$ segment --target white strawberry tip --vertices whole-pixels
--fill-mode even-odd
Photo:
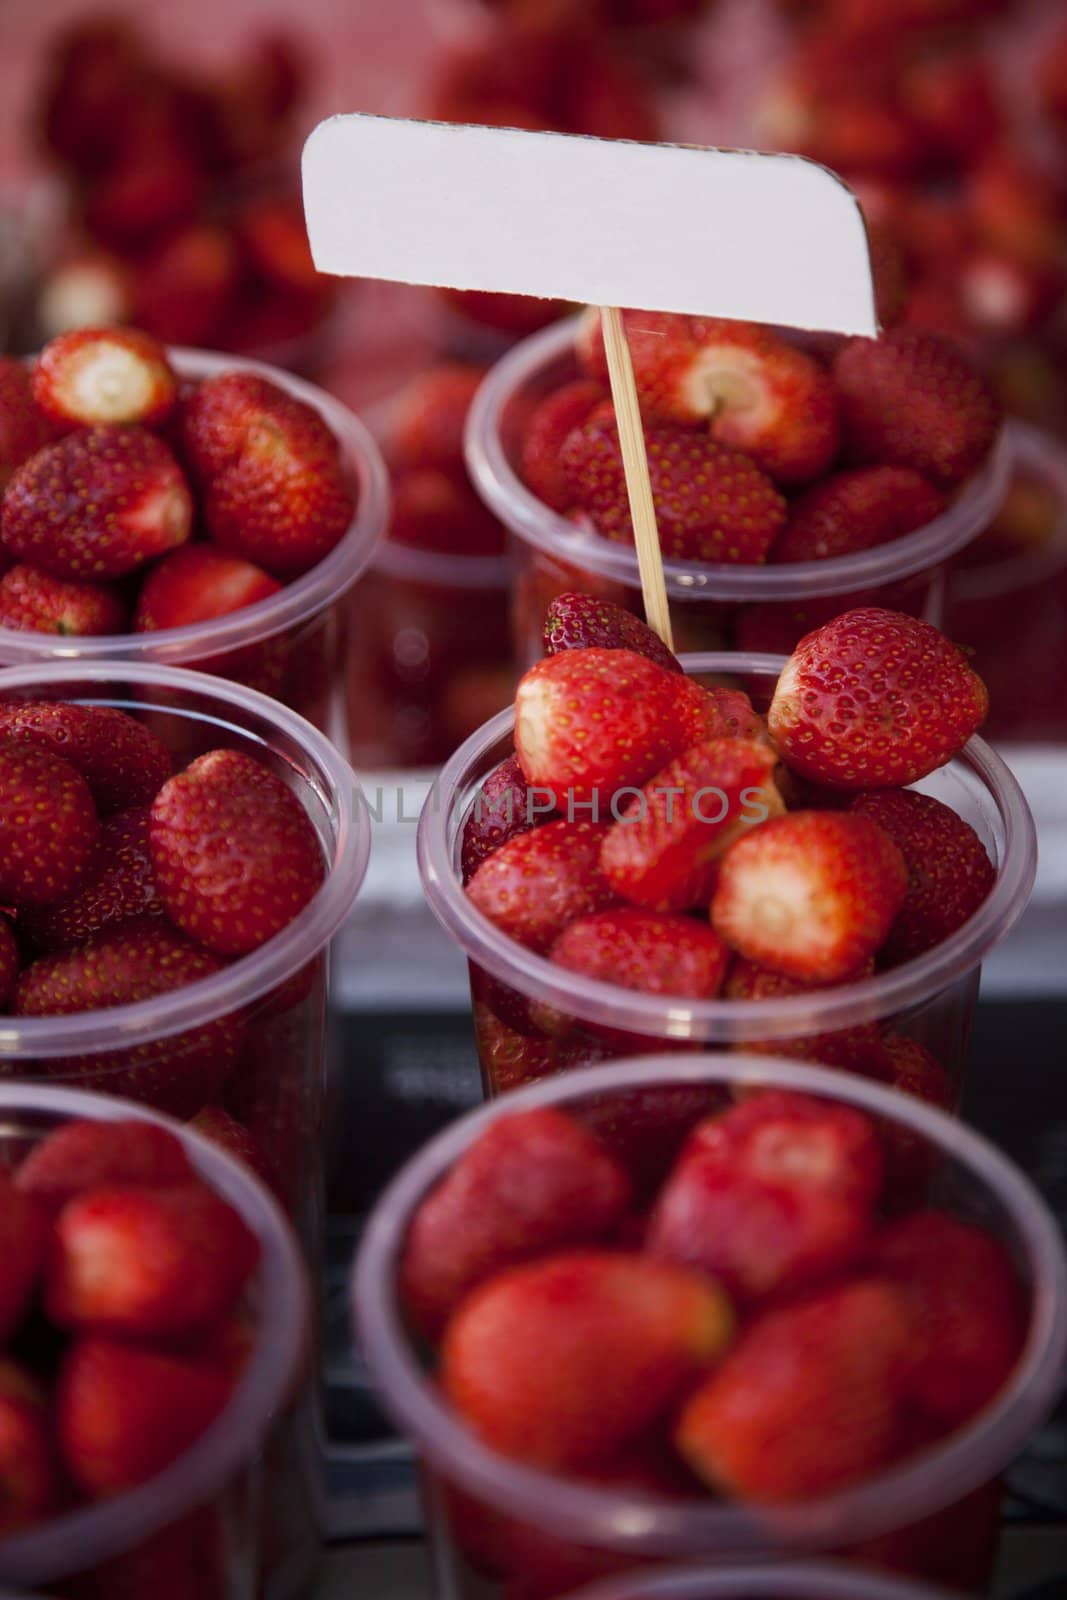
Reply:
[[[759,360],[743,352],[714,347],[698,351],[685,386],[685,400],[695,416],[712,418],[723,413],[750,412],[752,421],[759,422],[773,412],[765,383],[761,378]]]
[[[141,357],[119,345],[101,341],[70,358],[64,384],[73,411],[80,416],[90,416],[98,423],[121,422],[150,408],[153,399],[154,377]]]

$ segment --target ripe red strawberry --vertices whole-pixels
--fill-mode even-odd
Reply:
[[[58,1218],[46,1276],[46,1306],[50,1319],[61,1328],[134,1339],[180,1340],[206,1333],[233,1309],[257,1263],[259,1245],[238,1212],[204,1185],[193,1182],[179,1187],[144,1190],[110,1187],[84,1193],[67,1203]]]
[[[100,827],[89,786],[74,766],[48,751],[10,739],[0,720],[0,903],[22,908],[48,905],[67,896],[86,877],[97,849]]]
[[[464,430],[470,406],[487,370],[483,367],[447,361],[431,368],[411,380],[394,400],[391,415],[389,453],[392,466],[400,470],[430,469],[466,481],[464,458]]]
[[[567,1467],[602,1458],[641,1435],[678,1400],[701,1370],[718,1357],[733,1333],[731,1310],[720,1290],[702,1276],[637,1255],[572,1252],[502,1271],[467,1297],[451,1320],[444,1341],[441,1376],[445,1393],[466,1424],[489,1446],[535,1466]]]
[[[101,815],[148,803],[171,772],[171,757],[160,739],[134,717],[109,707],[42,702],[0,703],[0,740],[17,739],[49,750],[65,759],[83,775]]]
[[[464,891],[477,909],[512,939],[534,951],[545,952],[568,923],[613,905],[617,897],[598,866],[601,844],[606,830],[596,823],[560,819],[510,838],[476,868]]]
[[[908,616],[871,607],[846,613],[802,638],[781,674],[768,715],[768,726],[784,762],[802,776],[836,789],[863,789],[911,784],[950,760],[984,721],[988,708],[988,693],[960,650],[929,624]]]
[[[191,494],[176,460],[163,442],[152,433],[136,427],[102,426],[74,432],[40,451],[13,474],[4,496],[0,537],[10,553],[61,578],[97,580],[120,577],[189,539],[193,512]]]
[[[625,1213],[630,1199],[630,1183],[624,1170],[578,1122],[548,1107],[498,1119],[470,1147],[419,1208],[408,1231],[401,1268],[401,1290],[407,1309],[424,1335],[436,1339],[457,1306],[472,1289],[506,1267],[565,1248],[591,1244],[610,1235]]]
[[[133,287],[132,319],[160,339],[175,345],[212,346],[225,330],[227,317],[242,287],[242,269],[236,244],[229,229],[209,222],[192,222],[155,246],[139,264]]]
[[[91,327],[65,333],[50,341],[39,355],[32,376],[33,397],[42,414],[61,428],[107,424],[143,424],[150,427],[164,422],[176,404],[179,383],[162,346],[150,335],[131,329]]]
[[[103,932],[75,950],[38,959],[23,970],[16,985],[13,1014],[27,1016],[63,1015],[129,1004],[194,983],[217,972],[223,963],[170,929],[158,918],[134,920]],[[245,1031],[244,1017],[235,1013],[206,1024],[195,1024],[195,998],[189,1006],[194,1025],[185,1031],[150,1043],[75,1057],[50,1058],[41,1065],[49,1075],[102,1091],[138,1100],[180,1116],[190,1116],[216,1097],[238,1058]]]
[[[549,394],[535,409],[523,433],[521,459],[521,475],[527,487],[544,503],[558,512],[567,512],[573,503],[573,497],[560,460],[562,448],[571,431],[585,422],[593,410],[605,400],[606,392],[602,383],[578,379]]]
[[[122,1119],[114,1121],[72,1121],[57,1129],[32,1150],[16,1171],[16,1187],[52,1212],[59,1212],[69,1200],[88,1191],[129,1186],[142,1190],[192,1183],[194,1174],[180,1140],[166,1128],[140,1119]]]
[[[762,1040],[748,1038],[742,1048],[752,1053],[783,1056],[860,1071],[866,1074],[868,1057],[873,1051],[880,1065],[886,1064],[877,1025],[871,1023],[838,1030]],[[789,978],[738,956],[731,966],[723,991],[724,997],[744,1001],[756,1001],[810,993],[821,985]],[[874,970],[873,959],[839,981],[846,983],[871,976]]]
[[[650,1220],[646,1248],[654,1255],[711,1273],[736,1300],[746,1304],[807,1287],[844,1270],[857,1260],[869,1240],[873,1210],[883,1179],[883,1156],[873,1123],[850,1108],[782,1091],[763,1093],[697,1126],[659,1195]]]
[[[883,790],[857,796],[849,807],[850,813],[866,816],[879,825],[898,846],[908,870],[908,890],[882,952],[882,962],[889,965],[914,958],[943,941],[969,919],[990,893],[997,875],[985,847],[973,828],[953,810],[933,797],[906,790]]]
[[[706,689],[695,680],[687,678],[680,686],[677,712],[685,729],[685,748],[722,737],[749,740],[767,739],[767,730],[764,721],[755,711],[745,692],[717,685]]]
[[[680,663],[655,632],[630,612],[606,600],[582,593],[569,592],[557,596],[548,607],[543,634],[546,656],[576,649],[625,649],[648,658],[669,672],[682,673]]]
[[[30,1304],[43,1269],[48,1240],[47,1217],[34,1198],[25,1194],[6,1171],[0,1169],[0,1286],[0,1346],[4,1345],[17,1330]]]
[[[68,636],[100,636],[123,633],[126,627],[125,606],[115,589],[104,585],[57,578],[30,565],[15,565],[0,578],[0,627]]]
[[[593,802],[592,820],[605,819],[618,788],[644,783],[682,748],[684,733],[676,714],[679,677],[630,650],[581,649],[543,658],[522,677],[516,694],[515,748],[526,782],[536,789],[549,791],[555,809],[565,813],[570,805]]]
[[[19,970],[20,962],[19,948],[10,924],[6,917],[0,916],[0,1011],[2,1011],[12,990]]]
[[[296,795],[281,779],[250,756],[231,750],[215,750],[201,757],[163,786],[152,805],[149,833],[150,852],[159,893],[171,922],[221,956],[241,955],[255,949],[286,927],[316,894],[325,876],[324,854],[314,826]]]
[[[41,1523],[58,1510],[64,1496],[52,1442],[45,1396],[33,1379],[12,1361],[0,1360],[0,1541]]]
[[[878,466],[834,473],[809,489],[791,503],[788,524],[772,550],[772,560],[786,562],[830,559],[891,541],[930,522],[945,509],[946,498],[918,472],[904,467]]]
[[[646,993],[708,999],[719,991],[728,963],[728,950],[713,930],[689,917],[625,907],[578,919],[567,926],[552,945],[549,958],[558,965],[597,980]]]
[[[1026,1304],[1019,1278],[1004,1248],[993,1237],[944,1213],[931,1210],[916,1212],[884,1227],[871,1253],[872,1269],[895,1280],[908,1302],[915,1325],[906,1371],[907,1397],[927,1415],[945,1427],[959,1427],[992,1400],[1010,1374],[1022,1350],[1027,1324]]]
[[[951,488],[973,473],[991,449],[1001,420],[999,407],[987,383],[952,342],[934,333],[897,328],[876,339],[850,339],[836,357],[833,370],[840,401],[847,453],[857,462],[869,461],[914,468],[938,486]]]
[[[462,877],[465,885],[483,861],[511,838],[528,831],[538,824],[538,812],[530,802],[529,791],[516,756],[511,756],[490,773],[479,788],[464,826],[461,860]]]
[[[156,564],[142,585],[134,614],[133,629],[137,633],[182,627],[227,615],[268,598],[281,590],[282,584],[251,563],[225,554],[207,545],[194,544],[173,552]]]
[[[201,1362],[102,1337],[88,1335],[70,1345],[59,1374],[55,1396],[55,1429],[64,1464],[73,1481],[92,1499],[124,1492],[150,1480],[187,1450],[219,1416],[228,1401],[232,1386],[216,1368]]]
[[[408,469],[398,473],[393,477],[391,511],[388,536],[390,543],[453,554],[494,556],[502,553],[507,538],[503,526],[477,496],[466,482],[436,469]]]
[[[903,1423],[896,1397],[897,1376],[914,1333],[906,1298],[892,1283],[871,1278],[832,1288],[763,1315],[748,1327],[726,1359],[685,1406],[674,1438],[678,1449],[695,1472],[713,1488],[758,1503],[802,1501],[857,1482],[893,1457]]]
[[[768,477],[743,452],[677,426],[658,425],[646,429],[646,446],[662,552],[669,558],[702,562],[761,564],[785,522],[786,504]],[[588,513],[600,535],[628,544],[633,537],[617,428],[612,415],[596,413],[568,436],[560,457],[574,504]]]
[[[623,899],[658,911],[683,910],[708,904],[716,883],[721,857],[740,832],[785,809],[772,777],[777,758],[768,744],[737,738],[723,738],[700,743],[674,759],[641,788],[606,835],[601,853],[601,867],[615,890]]]
[[[869,1077],[950,1113],[957,1109],[958,1093],[943,1065],[920,1042],[887,1028],[841,1064],[863,1076]],[[926,1138],[894,1119],[879,1119],[879,1132],[886,1158],[886,1206],[912,1209],[926,1194],[931,1173],[939,1161],[938,1152]]]
[[[0,493],[2,493],[12,473],[49,441],[50,433],[46,422],[34,405],[29,374],[22,362],[10,357],[0,356]]]
[[[268,1187],[273,1187],[275,1180],[273,1165],[267,1153],[247,1127],[219,1105],[207,1105],[188,1123],[191,1129],[218,1146],[243,1164]]]
[[[310,247],[302,206],[287,198],[268,197],[254,200],[243,206],[238,218],[237,231],[240,245],[254,273],[274,290],[298,297],[314,298],[329,295],[331,284],[315,267]]]
[[[138,807],[109,816],[102,825],[96,859],[86,878],[71,895],[47,906],[26,911],[20,918],[20,929],[35,949],[48,952],[73,948],[106,929],[140,916],[162,917],[164,911],[155,886],[148,846],[148,808]]]
[[[731,946],[756,964],[795,978],[820,983],[846,979],[881,947],[905,898],[908,871],[894,842],[867,818],[826,811],[796,811],[779,816],[745,832],[724,855],[711,910],[712,924]]]

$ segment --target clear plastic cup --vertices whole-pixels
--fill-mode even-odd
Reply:
[[[629,991],[565,970],[507,938],[471,902],[461,887],[460,854],[464,821],[487,775],[513,751],[514,711],[506,711],[489,722],[446,763],[419,819],[419,866],[426,897],[436,917],[469,958],[478,1045],[487,1092],[493,1093],[583,1062],[655,1048],[765,1048],[823,1059],[838,1034],[873,1024],[886,1025],[917,1040],[941,1062],[957,1092],[962,1084],[969,1030],[979,986],[981,963],[1023,914],[1034,883],[1037,850],[1034,822],[1023,793],[1007,766],[983,740],[973,737],[959,756],[914,787],[948,804],[976,829],[998,870],[994,887],[980,909],[948,939],[924,955],[873,977],[800,995],[752,1000],[690,1000]],[[780,657],[711,652],[682,658],[689,676],[736,683],[748,691],[758,709],[765,709],[784,662]],[[549,1031],[538,1025],[548,1011]]]
[[[1059,1226],[1028,1178],[988,1142],[958,1121],[906,1095],[860,1078],[767,1056],[645,1057],[564,1074],[468,1113],[424,1147],[385,1190],[365,1230],[351,1283],[351,1303],[359,1349],[387,1411],[413,1442],[422,1461],[440,1592],[460,1600],[548,1600],[644,1562],[736,1561],[813,1551],[844,1554],[865,1564],[909,1572],[973,1592],[989,1577],[999,1531],[997,1479],[1055,1403],[1067,1370],[1067,1256]],[[493,1120],[523,1109],[551,1106],[585,1118],[614,1141],[617,1155],[642,1162],[653,1147],[666,1167],[689,1127],[729,1098],[756,1086],[798,1091],[858,1108],[926,1155],[924,1199],[991,1232],[1007,1246],[1030,1296],[1030,1327],[1020,1362],[998,1396],[964,1428],[860,1483],[806,1502],[760,1507],[705,1498],[667,1498],[563,1478],[503,1457],[479,1441],[448,1406],[426,1365],[426,1347],[407,1329],[398,1293],[398,1270],[409,1225],[422,1200]],[[642,1142],[625,1148],[617,1131],[637,1126]]]
[[[206,671],[269,694],[324,729],[343,673],[346,612],[342,600],[371,562],[387,523],[389,496],[387,471],[377,446],[363,423],[335,398],[282,370],[225,354],[180,349],[169,352],[173,366],[183,377],[200,379],[235,370],[259,373],[317,410],[340,442],[345,466],[359,493],[352,524],[337,546],[311,570],[270,597],[231,614],[202,623],[150,633],[84,637],[51,635],[0,628],[0,666],[35,665],[53,661],[157,663]]]
[[[507,557],[446,554],[386,542],[379,547],[370,571],[352,595],[345,687],[348,750],[360,767],[409,768],[437,766],[489,716],[512,698],[515,684],[508,621],[511,564]]]
[[[664,568],[678,650],[687,651],[732,648],[788,651],[805,632],[858,604],[875,604],[917,615],[938,625],[943,609],[943,564],[989,523],[1004,498],[1010,466],[1010,445],[1003,432],[983,467],[961,488],[946,512],[919,530],[872,549],[828,560],[762,566],[665,561]],[[516,569],[512,635],[520,668],[528,667],[543,654],[542,631],[547,607],[559,593],[576,588],[641,612],[640,582],[634,547],[607,540],[551,510],[525,487],[516,469],[522,433],[534,406],[545,396],[579,374],[574,347],[575,320],[556,324],[519,344],[492,369],[475,398],[467,423],[467,460],[472,479],[485,502],[514,535]]]
[[[651,1574],[639,1570],[582,1590],[572,1600],[954,1600],[945,1590],[865,1571],[854,1566],[831,1562],[790,1563],[758,1566],[679,1568]]]
[[[61,1595],[76,1574],[84,1578],[105,1565],[116,1588],[103,1584],[100,1595],[119,1592],[121,1564],[145,1543],[173,1531],[176,1551],[186,1555],[194,1539],[219,1540],[223,1557],[218,1587],[196,1588],[197,1600],[246,1600],[275,1592],[270,1572],[263,1572],[263,1498],[269,1495],[269,1443],[300,1379],[307,1344],[309,1299],[307,1280],[295,1238],[271,1195],[241,1164],[202,1137],[137,1105],[53,1086],[0,1083],[0,1147],[5,1163],[20,1160],[54,1129],[75,1118],[108,1121],[138,1117],[168,1126],[182,1141],[200,1178],[239,1211],[260,1242],[261,1263],[247,1300],[255,1337],[244,1374],[222,1414],[195,1444],[160,1474],[136,1489],[59,1515],[42,1525],[0,1541],[0,1583]]]

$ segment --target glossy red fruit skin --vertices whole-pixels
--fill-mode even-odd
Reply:
[[[50,1432],[48,1411],[44,1394],[35,1381],[14,1362],[0,1359],[0,1540],[40,1524],[58,1510],[63,1498],[63,1490]]]
[[[237,956],[253,951],[282,930],[314,897],[326,876],[322,849],[315,827],[296,794],[278,777],[247,754],[219,749],[199,758],[163,786],[153,802],[149,826],[149,846],[157,888],[169,918],[184,932],[221,956]]]
[[[709,1272],[738,1303],[747,1306],[807,1289],[848,1269],[859,1259],[870,1239],[874,1208],[884,1178],[884,1159],[872,1120],[849,1108],[783,1091],[765,1091],[696,1127],[659,1195],[650,1217],[646,1248],[652,1255]]]
[[[0,356],[0,493],[2,493],[13,472],[50,440],[51,432],[45,420],[34,405],[29,372],[23,363],[12,357]]]
[[[21,929],[36,951],[48,953],[75,947],[108,928],[141,916],[163,917],[164,911],[155,886],[148,846],[148,810],[143,806],[109,816],[102,824],[96,859],[83,883],[67,898],[25,914],[20,920]]]
[[[580,1123],[547,1107],[500,1118],[473,1143],[416,1212],[407,1235],[400,1272],[401,1291],[406,1307],[422,1333],[433,1340],[441,1334],[450,1315],[472,1289],[504,1268],[562,1249],[592,1244],[609,1235],[625,1215],[632,1191],[625,1171]]]
[[[37,358],[32,375],[33,397],[40,411],[52,423],[64,429],[101,423],[157,426],[166,420],[177,401],[178,381],[161,344],[149,335],[134,329],[106,328],[81,328],[58,336],[48,343]],[[98,357],[109,349],[127,357],[130,365],[138,369],[144,392],[130,397],[124,405],[107,395],[95,401],[76,394],[71,386],[81,362],[95,352]]]
[[[74,1121],[63,1125],[34,1148],[16,1171],[16,1186],[51,1212],[58,1212],[67,1202],[83,1192],[124,1184],[141,1189],[172,1186],[193,1181],[193,1171],[180,1140],[166,1128],[147,1121],[120,1119],[113,1121]]]
[[[784,762],[801,776],[835,789],[852,790],[909,785],[949,761],[983,723],[988,710],[988,693],[960,650],[929,624],[904,615],[870,607],[848,612],[802,638],[783,670],[768,715],[768,725]]]
[[[771,550],[772,561],[785,563],[835,558],[883,544],[926,525],[943,512],[947,503],[945,496],[919,473],[908,467],[874,466],[835,473],[805,491],[791,503],[787,526]]]
[[[503,555],[507,534],[502,525],[478,497],[466,481],[435,468],[410,468],[393,473],[388,541],[393,544],[452,555],[493,557]]]
[[[250,563],[224,554],[207,545],[190,545],[172,553],[154,566],[142,585],[134,615],[133,630],[140,633],[183,627],[224,616],[269,598],[283,589],[281,583]]]
[[[560,819],[512,837],[477,867],[465,890],[473,905],[509,937],[532,950],[544,953],[568,922],[614,905],[617,897],[599,868],[600,847],[606,830],[598,824]]]
[[[711,739],[730,738],[749,740],[767,738],[766,724],[754,709],[748,696],[743,691],[719,686],[705,687],[693,679],[687,678],[679,685],[677,712],[683,726],[686,749]]]
[[[880,1052],[880,1037],[877,1023],[870,1023],[839,1030],[763,1040],[747,1040],[733,1048],[757,1054],[778,1055],[865,1072],[868,1052]],[[763,967],[742,957],[736,957],[731,965],[723,990],[724,998],[741,1000],[759,1000],[815,993],[822,985],[791,978]],[[872,959],[838,982],[860,981],[873,975],[875,963]]]
[[[0,627],[21,631],[49,633],[61,636],[103,636],[125,632],[126,609],[117,591],[104,585],[60,579],[27,564],[18,564],[0,577]]]
[[[10,1175],[0,1169],[0,1244],[2,1248],[2,1265],[0,1269],[0,1345],[4,1345],[17,1330],[30,1304],[43,1269],[48,1245],[47,1214],[34,1197],[23,1192]]]
[[[464,430],[471,403],[487,371],[486,367],[456,362],[447,362],[431,368],[410,382],[395,399],[390,414],[389,461],[398,469],[432,469],[465,481]]]
[[[557,596],[549,606],[544,625],[544,653],[549,656],[571,649],[625,649],[648,658],[667,671],[680,674],[683,669],[675,656],[652,629],[630,612],[608,601],[586,594],[569,592]]]
[[[567,512],[574,503],[573,495],[560,460],[563,445],[573,429],[582,425],[593,410],[605,400],[606,392],[602,383],[581,379],[566,385],[547,396],[534,411],[523,434],[521,454],[521,475],[527,487],[545,504],[559,513]]]
[[[553,944],[548,956],[557,965],[590,978],[645,993],[709,999],[719,991],[730,955],[722,940],[707,925],[685,916],[624,906],[570,922]]]
[[[70,894],[88,874],[98,845],[100,826],[88,784],[74,766],[48,750],[6,737],[0,722],[0,902],[20,908],[46,906]]]
[[[335,548],[351,524],[356,500],[338,463],[320,461],[314,451],[304,452],[299,442],[289,443],[279,450],[269,443],[250,445],[239,461],[221,471],[205,489],[203,504],[205,522],[212,538],[223,550],[267,568],[276,577],[290,580],[307,572]]]
[[[483,861],[510,839],[535,827],[539,819],[529,800],[529,791],[515,755],[509,757],[488,775],[480,787],[464,826],[461,853],[462,881],[466,884]]]
[[[172,760],[163,742],[135,717],[109,707],[39,702],[0,703],[0,740],[13,739],[44,747],[64,759],[82,773],[101,816],[149,803],[171,772]]]

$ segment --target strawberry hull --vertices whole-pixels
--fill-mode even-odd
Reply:
[[[999,1475],[1059,1393],[1067,1328],[1061,1326],[1067,1263],[1057,1225],[1026,1178],[962,1124],[893,1090],[772,1057],[703,1055],[687,1059],[660,1055],[565,1075],[469,1113],[418,1153],[383,1195],[365,1233],[350,1289],[360,1347],[386,1409],[416,1446],[426,1472],[427,1510],[450,1593],[467,1600],[557,1600],[598,1583],[586,1600],[657,1600],[670,1563],[713,1562],[724,1580],[735,1562],[779,1560],[735,1589],[708,1583],[706,1600],[787,1600],[932,1600],[929,1594],[875,1575],[871,1568],[974,1591],[985,1586],[996,1554]],[[441,1381],[435,1378],[425,1342],[408,1317],[401,1265],[414,1222],[441,1182],[458,1183],[486,1131],[517,1113],[562,1113],[604,1141],[640,1194],[642,1149],[658,1133],[677,1148],[680,1115],[688,1099],[687,1128],[701,1127],[665,1185],[675,1184],[695,1154],[711,1160],[716,1149],[741,1182],[755,1180],[756,1168],[734,1168],[727,1127],[777,1114],[801,1095],[815,1129],[837,1117],[921,1143],[936,1181],[934,1205],[962,1221],[981,1216],[981,1227],[1015,1263],[1025,1302],[1026,1339],[995,1398],[961,1428],[930,1427],[906,1410],[899,1411],[895,1445],[844,1480],[775,1497],[703,1483],[678,1460],[685,1424],[701,1396],[722,1383],[763,1331],[834,1301],[832,1328],[841,1345],[827,1382],[831,1396],[850,1362],[876,1360],[879,1341],[896,1350],[882,1380],[887,1404],[902,1404],[900,1357],[921,1326],[907,1318],[895,1332],[893,1318],[906,1304],[886,1280],[867,1289],[846,1265],[837,1286],[774,1302],[741,1326],[687,1400],[632,1445],[567,1468],[539,1466],[515,1441],[504,1447],[453,1383],[457,1353],[477,1321],[486,1354],[476,1405],[492,1404],[499,1372],[512,1384],[523,1356],[516,1334],[503,1367],[494,1369],[483,1316],[536,1283],[536,1273],[570,1259],[547,1236],[539,1267],[504,1268],[459,1303],[441,1341]],[[799,1333],[785,1370],[806,1373],[792,1403],[799,1407],[787,1448],[758,1453],[758,1473],[800,1448],[814,1465],[839,1451],[821,1433],[869,1426],[863,1409],[828,1417],[813,1383],[825,1340],[803,1345]],[[658,1254],[636,1218],[607,1244],[604,1259],[636,1265]],[[822,1588],[794,1585],[789,1561],[818,1554],[854,1561],[856,1568],[829,1568]],[[739,1390],[735,1441],[779,1380],[772,1365],[763,1385]],[[604,1394],[613,1393],[610,1340],[597,1339],[594,1359]],[[866,1298],[878,1314],[876,1325],[835,1320]],[[695,1573],[692,1588],[665,1581],[662,1596],[706,1599]],[[821,1156],[801,1184],[831,1182]],[[494,1220],[483,1207],[473,1225],[476,1243]],[[795,1175],[797,1147],[776,1146]],[[872,1239],[887,1225],[876,1200]],[[569,1316],[580,1319],[578,1302],[567,1299]]]

